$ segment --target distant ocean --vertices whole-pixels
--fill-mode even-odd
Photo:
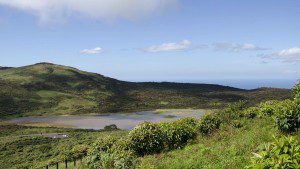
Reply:
[[[214,80],[210,79],[208,80],[190,81],[188,82],[195,83],[201,83],[216,84],[234,87],[245,89],[253,89],[263,87],[284,88],[291,88],[299,81],[294,79],[251,79],[252,80],[244,79],[240,79],[228,80],[230,79]]]

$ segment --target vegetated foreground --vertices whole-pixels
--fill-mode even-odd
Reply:
[[[152,123],[146,122],[136,127],[129,132],[116,130],[110,131],[73,130],[69,129],[47,128],[28,127],[5,125],[1,125],[0,153],[1,151],[0,166],[6,168],[36,168],[49,166],[54,167],[58,161],[61,166],[67,161],[72,164],[77,161],[77,168],[104,168],[108,169],[115,168],[172,168],[176,169],[187,168],[276,168],[300,168],[300,84],[295,87],[294,99],[279,101],[273,100],[260,103],[253,107],[248,107],[243,100],[214,113],[207,114],[200,119],[190,118],[184,118],[174,122]],[[19,135],[38,133],[44,133],[55,132],[67,133],[70,137],[63,139],[57,139],[38,137],[25,137]],[[78,159],[82,159],[79,164]]]
[[[98,74],[85,72],[74,68],[47,63],[40,63],[38,64],[15,68],[0,68],[0,118],[23,116],[56,115],[73,115],[93,113],[124,112],[151,110],[161,108],[193,108],[197,109],[202,108],[224,108],[227,104],[236,102],[239,100],[247,100],[249,105],[253,105],[262,101],[273,99],[281,100],[291,98],[291,91],[286,89],[262,88],[253,90],[244,90],[226,86],[205,84],[166,83],[140,83],[126,82],[102,76]]]

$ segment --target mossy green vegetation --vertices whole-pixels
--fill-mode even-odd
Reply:
[[[73,115],[115,112],[126,112],[172,108],[215,109],[224,108],[227,104],[235,102],[239,100],[247,100],[249,105],[253,105],[259,102],[272,99],[282,100],[291,98],[291,90],[285,89],[262,88],[253,90],[244,90],[226,86],[205,84],[169,83],[137,83],[121,81],[103,76],[98,74],[86,72],[70,67],[48,63],[40,63],[38,64],[16,68],[0,69],[0,118],[7,118],[25,116]]]
[[[177,169],[184,168],[233,168],[240,169],[250,164],[250,159],[252,156],[252,152],[256,151],[258,146],[264,143],[272,140],[272,134],[279,135],[278,131],[273,125],[272,119],[269,117],[261,119],[259,118],[248,120],[246,120],[243,127],[239,128],[226,124],[222,124],[219,130],[209,135],[199,135],[192,145],[190,144],[181,149],[155,155],[151,155],[141,158],[141,168]]]
[[[173,115],[168,115],[164,116],[164,118],[175,118],[177,116]]]
[[[295,169],[300,168],[300,140],[294,137],[287,137],[283,136],[282,138],[278,139],[274,138],[274,142],[264,145],[261,149],[259,153],[260,154],[254,153],[254,155],[251,165],[247,166],[246,168],[252,169],[261,168],[291,168]]]
[[[281,128],[276,119],[287,114],[282,112],[284,104],[297,102],[297,100],[287,100],[276,103],[281,106],[276,106],[274,113],[262,113],[265,109],[259,103],[257,107],[247,107],[245,102],[239,102],[232,105],[225,109],[205,115],[202,119],[188,118],[184,118],[173,122],[153,123],[146,122],[138,126],[129,132],[120,130],[108,131],[76,130],[69,129],[49,128],[1,125],[1,165],[10,168],[16,167],[22,168],[44,166],[48,164],[52,164],[57,160],[71,159],[80,156],[84,159],[80,166],[84,168],[161,168],[243,168],[247,167],[252,168],[256,168],[256,166],[271,166],[276,165],[278,160],[285,159],[284,163],[280,163],[281,166],[298,166],[298,161],[300,133],[298,125],[288,130]],[[56,139],[40,137],[25,137],[19,135],[40,133],[40,132],[49,133],[54,132],[67,133],[71,137],[64,139]],[[294,121],[284,120],[285,125],[295,124],[299,124],[299,114],[295,113],[297,118],[292,118]],[[273,156],[266,155],[277,151],[279,144],[289,148],[279,148],[280,152]],[[272,145],[270,149],[266,149],[265,143]],[[293,135],[292,141],[276,141],[286,138],[285,140],[290,140]],[[287,106],[286,109],[290,108],[293,111],[294,107]],[[255,151],[256,155],[252,155]]]
[[[227,108],[212,114],[208,114],[204,116],[199,120],[191,118],[186,118],[173,122],[167,122],[156,124],[146,122],[138,126],[131,131],[126,139],[122,140],[128,145],[121,149],[133,153],[138,157],[140,163],[130,163],[136,166],[124,166],[124,168],[209,168],[292,168],[299,168],[299,162],[300,148],[299,144],[300,136],[300,116],[298,99],[274,102],[272,101],[260,104],[256,107],[247,107],[246,102],[241,101],[231,105]],[[270,144],[272,146],[262,150],[259,147],[265,143],[274,141],[274,138],[281,138]],[[251,156],[254,151],[261,151],[254,157]],[[96,164],[103,166],[100,159]],[[111,168],[119,168],[112,164]],[[117,144],[110,142],[113,145]]]
[[[0,168],[36,168],[45,166],[48,164],[54,164],[57,160],[61,161],[65,155],[73,161],[73,157],[79,158],[85,154],[86,148],[90,148],[90,147],[98,138],[102,138],[108,136],[121,137],[127,134],[129,132],[120,130],[110,131],[98,131],[90,130],[68,129],[59,128],[39,127],[34,127],[0,124]],[[68,138],[60,139],[49,138],[30,134],[42,134],[49,133],[64,133],[68,135]],[[59,165],[64,166],[64,162]],[[74,163],[70,163],[71,166]],[[78,161],[78,165],[80,164]]]
[[[295,99],[298,100],[300,100],[300,83],[296,85],[295,85],[293,89]]]

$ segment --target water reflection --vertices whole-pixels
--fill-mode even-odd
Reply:
[[[103,114],[91,116],[60,116],[38,117],[26,117],[16,118],[8,121],[11,123],[16,124],[24,124],[42,126],[65,127],[71,128],[88,129],[103,129],[105,126],[113,124],[117,125],[119,129],[124,129],[128,130],[133,128],[137,125],[145,121],[155,122],[172,121],[185,117],[194,117],[199,118],[204,113],[199,110],[165,110],[162,112],[152,111],[140,112],[117,114]]]

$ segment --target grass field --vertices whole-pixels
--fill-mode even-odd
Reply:
[[[176,150],[155,155],[151,155],[141,158],[141,168],[173,169],[207,168],[213,169],[216,168],[240,169],[250,164],[250,159],[253,155],[252,152],[256,152],[262,144],[273,140],[273,136],[279,136],[279,131],[274,126],[274,121],[270,118],[262,118],[264,119],[243,120],[243,127],[238,128],[228,125],[221,126],[220,130],[212,135],[208,136],[199,136],[194,142],[180,150]]]
[[[80,144],[84,144],[88,146],[93,143],[96,139],[100,137],[104,137],[109,135],[118,136],[122,136],[128,132],[126,131],[103,131],[83,130],[67,129],[59,128],[37,127],[33,127],[12,125],[2,124],[0,127],[0,169],[17,168],[25,168],[28,166],[33,166],[37,167],[46,165],[48,161],[56,159],[61,154],[72,149],[76,145]],[[20,135],[33,134],[39,134],[41,133],[65,133],[69,135],[69,137],[65,139],[55,139],[51,138],[39,137],[22,136]],[[59,164],[62,166],[63,164]]]
[[[278,136],[282,134],[277,129],[274,125],[274,120],[270,117],[263,117],[265,118],[245,119],[240,121],[241,126],[237,127],[229,124],[223,124],[218,131],[208,136],[199,135],[196,140],[192,141],[182,149],[169,151],[158,154],[146,156],[139,159],[139,168],[175,169],[204,168],[208,168],[212,169],[217,168],[239,169],[249,165],[253,152],[257,152],[259,147],[268,142],[272,141],[274,136]],[[57,158],[63,152],[72,149],[73,146],[80,144],[90,145],[98,138],[110,135],[122,137],[128,134],[128,131],[103,131],[79,130],[55,128],[35,127],[15,126],[2,124],[0,127],[1,132],[0,139],[0,150],[1,154],[0,159],[0,168],[12,168],[16,167],[33,166],[31,165],[40,166],[46,165],[48,161]],[[21,137],[20,135],[26,134],[45,133],[54,133],[52,132],[67,133],[70,137],[66,139],[57,139],[38,137]],[[84,159],[82,164],[77,159],[77,168],[86,168]],[[300,132],[295,134],[300,140]],[[64,162],[60,162],[59,166],[65,166]],[[67,164],[72,168],[73,162]]]

